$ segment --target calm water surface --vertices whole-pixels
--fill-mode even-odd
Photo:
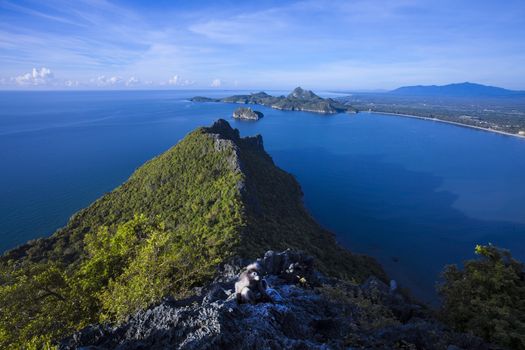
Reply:
[[[257,106],[266,116],[257,123],[231,120],[231,113],[238,105],[211,103],[192,103],[186,99],[194,95],[225,96],[235,93],[222,91],[130,92],[0,92],[0,251],[11,248],[30,239],[50,234],[57,228],[65,224],[70,215],[120,184],[142,163],[169,148],[195,127],[209,125],[218,118],[225,118],[244,135],[262,134],[266,148],[279,166],[295,175],[303,187],[306,206],[319,222],[337,234],[338,240],[353,251],[372,255],[378,258],[391,276],[421,299],[435,301],[434,284],[443,265],[471,258],[475,244],[491,242],[511,249],[516,257],[525,258],[525,140],[435,122],[373,114],[323,116],[302,112],[285,112]]]

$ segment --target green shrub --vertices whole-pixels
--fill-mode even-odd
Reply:
[[[321,270],[335,276],[361,280],[373,273],[383,278],[384,272],[372,258],[355,255],[337,245],[333,235],[320,227],[307,213],[302,204],[300,187],[292,176],[277,168],[255,138],[239,139],[238,133],[223,122],[218,128],[198,129],[185,137],[179,144],[140,167],[125,183],[73,216],[66,226],[50,237],[31,242],[20,248],[12,250],[0,258],[0,348],[18,348],[43,347],[89,324],[104,321],[118,323],[134,312],[158,301],[166,295],[187,296],[195,286],[200,286],[214,277],[217,266],[233,256],[256,257],[271,249],[277,250],[291,248],[304,250],[316,257]],[[217,140],[216,133],[233,140]]]
[[[457,330],[464,332],[471,332],[491,342],[515,349],[525,349],[525,277],[523,264],[512,258],[510,252],[491,245],[485,246],[478,245],[475,249],[478,259],[465,261],[463,270],[454,265],[446,266],[443,273],[444,282],[437,288],[443,300],[441,313],[446,321]]]
[[[91,323],[102,321],[119,322],[130,314],[159,300],[166,295],[186,295],[192,287],[203,283],[213,277],[217,265],[232,256],[244,225],[243,206],[238,186],[243,174],[230,161],[234,151],[232,143],[217,151],[214,138],[199,128],[176,146],[142,166],[124,184],[72,217],[67,226],[51,237],[28,245],[22,258],[15,258],[11,251],[0,260],[0,348],[14,348],[45,347],[51,340],[55,341]]]

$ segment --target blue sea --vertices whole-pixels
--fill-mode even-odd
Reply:
[[[511,249],[514,255],[525,261],[525,140],[507,136],[436,122],[370,113],[327,116],[303,112],[285,112],[257,106],[266,116],[258,122],[233,121],[231,114],[238,105],[218,103],[191,103],[188,98],[196,95],[213,96],[228,96],[240,91],[208,91],[4,92],[0,92],[0,251],[12,248],[28,240],[48,235],[65,223],[72,214],[125,181],[134,170],[147,160],[168,149],[196,127],[209,125],[219,118],[225,118],[244,135],[262,134],[266,148],[278,166],[295,175],[303,188],[305,205],[322,225],[336,233],[337,239],[352,251],[375,256],[399,285],[410,288],[415,296],[425,301],[436,301],[434,286],[444,265],[472,258],[475,244],[491,243]]]

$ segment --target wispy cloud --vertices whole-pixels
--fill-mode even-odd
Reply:
[[[171,76],[168,80],[167,84],[173,86],[185,86],[185,87],[193,85],[195,82],[188,79],[184,79],[182,78],[178,75]]]
[[[83,26],[79,23],[59,16],[49,14],[33,9],[16,4],[9,1],[3,1],[0,5],[2,8],[14,11],[31,16],[42,18],[47,20],[54,21],[77,26]]]
[[[96,78],[91,79],[90,82],[96,86],[103,87],[120,85],[124,84],[124,79],[121,77],[117,76],[113,76],[109,77],[102,75],[103,76],[99,76]]]
[[[108,0],[51,0],[44,2],[33,0],[18,2],[0,1],[0,78],[3,86],[19,85],[14,77],[32,76],[33,67],[49,67],[54,73],[53,82],[44,84],[27,83],[23,86],[79,88],[194,87],[209,87],[212,80],[221,87],[262,88],[286,88],[304,83],[314,88],[387,88],[410,83],[437,83],[464,80],[476,81],[524,89],[525,70],[521,68],[525,55],[525,25],[525,5],[522,1],[512,0],[497,4],[490,1],[478,1],[475,5],[447,0],[436,2],[428,0],[333,0],[318,0],[283,2],[244,2],[233,5],[228,1],[204,3],[176,2],[167,5],[113,2]]]

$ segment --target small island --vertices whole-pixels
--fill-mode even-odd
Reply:
[[[196,102],[218,102],[261,105],[270,107],[275,109],[291,111],[303,111],[324,114],[349,113],[355,113],[358,111],[348,104],[343,103],[330,98],[322,98],[309,90],[305,90],[300,87],[296,87],[291,93],[286,96],[272,96],[264,92],[260,92],[247,95],[238,95],[217,99],[199,96],[192,98],[191,101]]]
[[[262,112],[252,110],[251,108],[239,107],[233,113],[233,118],[243,120],[256,121],[263,117],[264,116]]]

